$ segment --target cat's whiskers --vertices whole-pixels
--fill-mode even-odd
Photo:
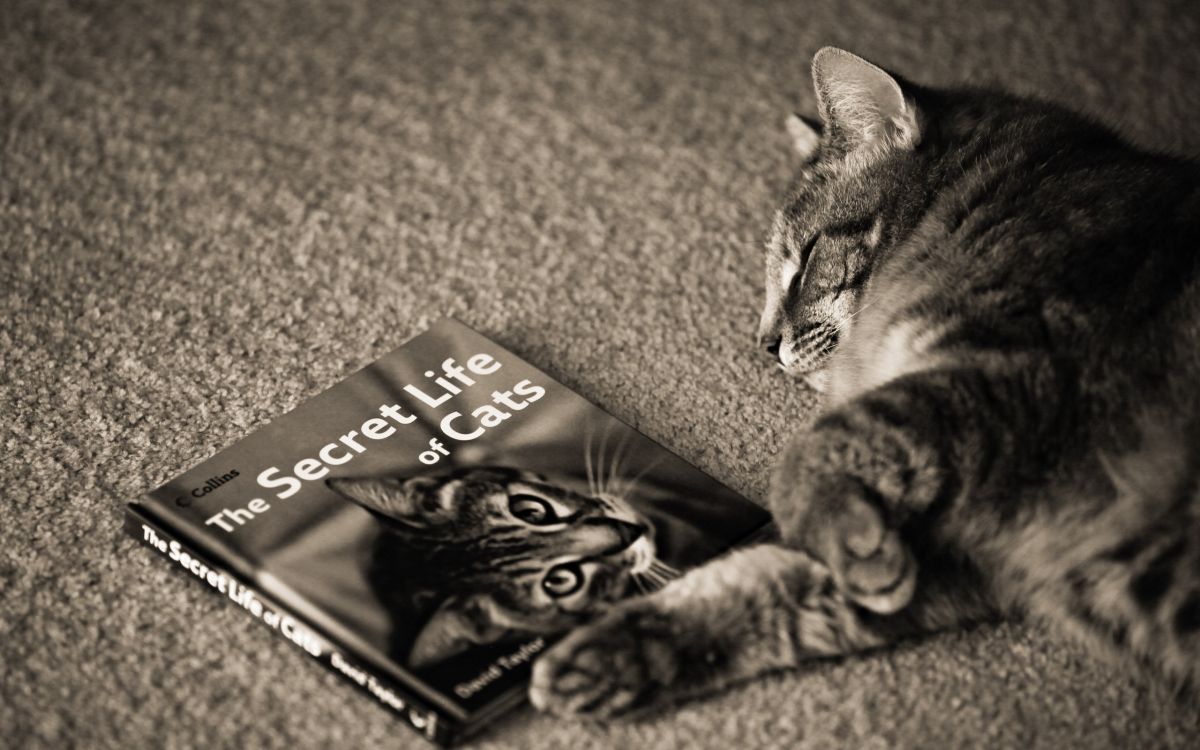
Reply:
[[[618,510],[620,506],[630,506],[630,500],[642,478],[660,464],[663,459],[659,456],[639,468],[634,476],[623,476],[624,468],[633,452],[634,436],[627,432],[613,445],[612,434],[616,429],[616,425],[607,425],[598,436],[590,430],[585,437],[585,464],[589,490],[613,510]],[[633,564],[638,569],[630,572],[630,582],[636,594],[643,595],[655,592],[680,575],[680,571],[659,560],[648,548],[638,553]]]
[[[590,429],[585,436],[585,466],[587,473],[589,490],[593,496],[601,496],[608,493],[618,477],[623,452],[627,444],[628,438],[623,439],[609,460],[605,460],[609,452],[609,441],[615,426],[610,423],[601,431],[598,444],[594,442],[594,433]],[[592,445],[597,446],[593,457]]]
[[[672,580],[681,576],[681,571],[665,562],[657,558],[654,559],[653,566],[657,571],[665,577]]]
[[[605,470],[605,456],[611,431],[607,425],[600,435],[600,441],[595,462],[596,474],[596,487],[595,494],[599,495],[604,493],[605,488],[604,484]]]
[[[647,569],[633,575],[634,583],[642,593],[651,593],[662,588],[682,575],[680,571],[654,557]]]
[[[631,436],[630,432],[624,432],[613,450],[612,458],[604,487],[605,491],[614,495],[621,495],[621,488],[624,481],[622,476],[631,444]]]
[[[598,494],[598,488],[595,481],[595,474],[591,451],[593,434],[589,429],[585,434],[585,440],[584,451],[586,476],[588,484],[589,492],[594,496]]]
[[[631,496],[642,478],[649,472],[658,466],[663,459],[660,455],[655,460],[647,464],[640,469],[637,474],[632,477],[624,477],[620,479],[620,491],[614,494],[623,502],[628,503]]]
[[[867,309],[868,309],[878,303],[877,299],[869,302],[865,304],[857,310],[852,313],[846,317],[847,321],[852,319]]]

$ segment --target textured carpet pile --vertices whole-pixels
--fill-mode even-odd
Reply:
[[[760,292],[759,248],[769,214],[791,171],[782,121],[789,109],[813,110],[806,62],[822,44],[842,45],[925,83],[992,82],[1069,103],[1115,123],[1142,145],[1200,154],[1200,19],[1194,4],[957,2],[952,0],[560,3],[318,2],[0,1],[0,745],[23,747],[418,747],[422,743],[382,708],[121,534],[121,505],[398,345],[443,313],[457,315],[752,498],[762,498],[773,453],[814,412],[812,394],[777,373],[750,341]],[[1198,725],[1137,681],[1028,625],[1009,624],[953,633],[760,681],[637,723],[598,727],[555,721],[523,709],[480,738],[480,747],[1177,747],[1200,745]]]

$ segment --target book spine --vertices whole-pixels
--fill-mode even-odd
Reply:
[[[371,695],[377,701],[405,719],[405,723],[427,739],[442,746],[450,746],[460,738],[459,722],[420,698],[396,680],[377,674],[364,661],[320,634],[304,619],[230,570],[231,566],[223,565],[183,541],[163,523],[152,516],[143,505],[131,504],[126,509],[126,529],[128,533],[242,608],[253,617],[315,658],[326,667]]]

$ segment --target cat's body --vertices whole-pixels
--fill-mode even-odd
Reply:
[[[1103,127],[1054,106],[989,91],[939,91],[912,86],[845,52],[824,49],[813,62],[823,127],[788,122],[805,164],[771,234],[766,303],[759,336],[784,369],[826,391],[827,407],[812,427],[789,444],[773,478],[770,502],[784,542],[731,554],[571,635],[538,663],[531,695],[536,705],[565,714],[611,715],[821,657],[879,646],[901,637],[1003,614],[1036,616],[1106,652],[1146,664],[1176,686],[1200,684],[1200,400],[1200,176],[1194,164],[1133,149]]]

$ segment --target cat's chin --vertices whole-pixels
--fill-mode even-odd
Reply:
[[[649,570],[656,558],[656,547],[648,536],[642,536],[633,543],[626,552],[633,557],[629,572],[635,575],[644,573]]]
[[[828,389],[830,376],[828,368],[812,370],[801,370],[780,364],[780,369],[786,374],[796,379],[804,382],[810,387],[819,392],[824,392]]]
[[[828,390],[830,378],[830,372],[827,368],[809,372],[801,376],[805,383],[819,393],[823,393]]]

